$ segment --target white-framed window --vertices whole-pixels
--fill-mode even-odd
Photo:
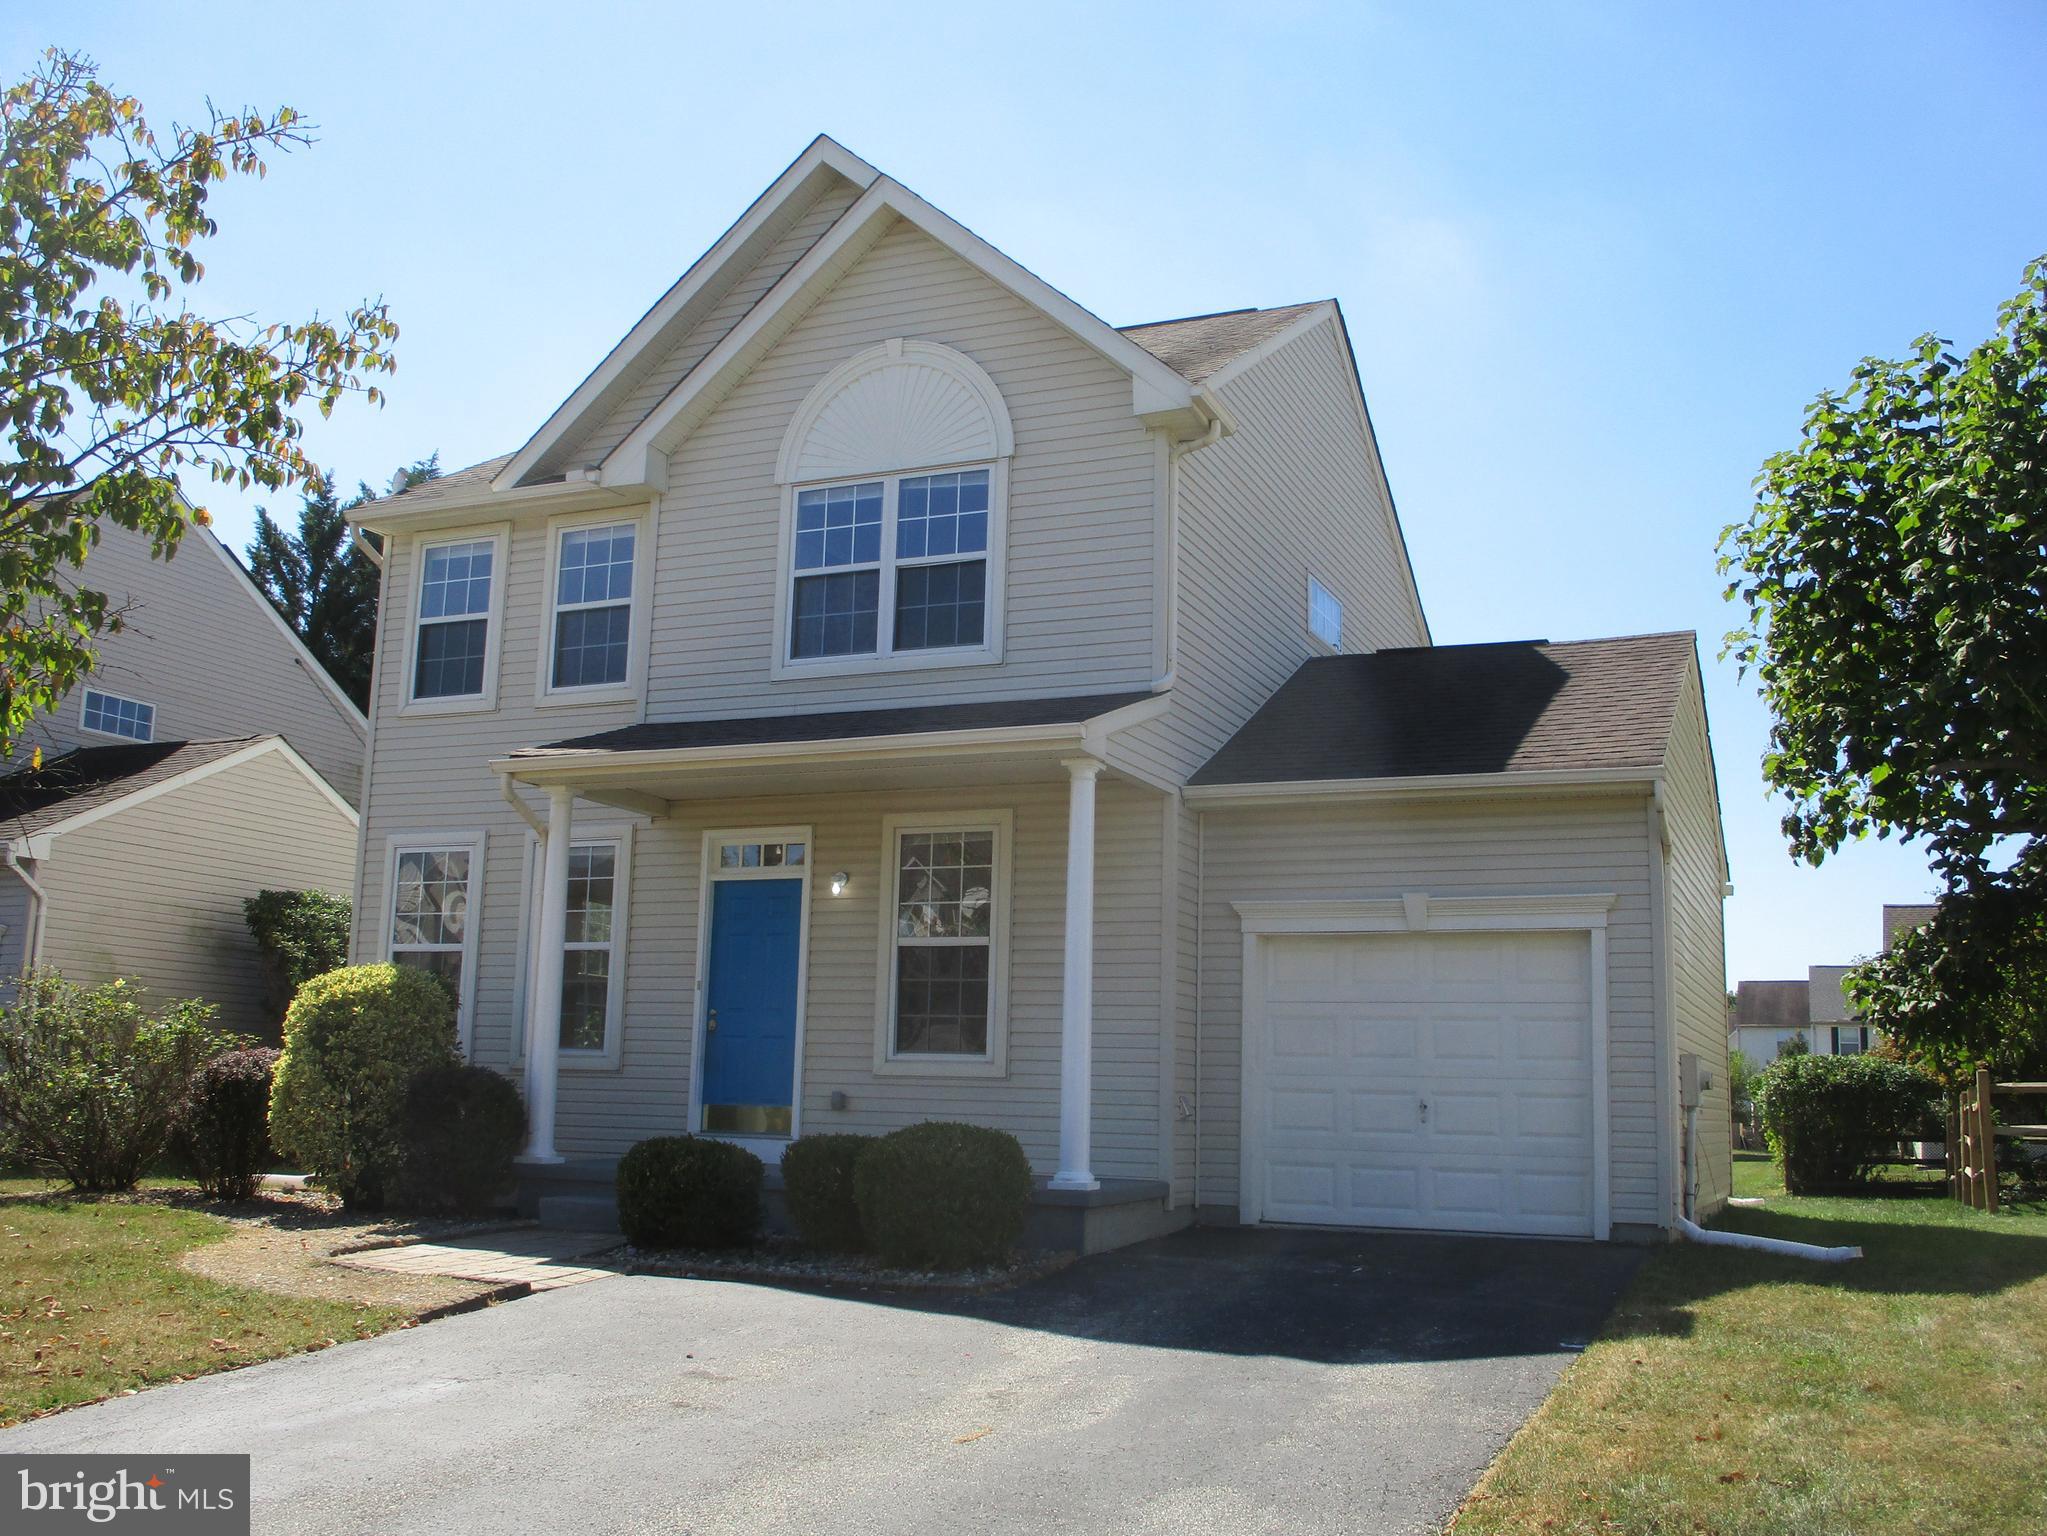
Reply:
[[[83,690],[82,725],[88,731],[145,743],[153,740],[154,706],[88,687]]]
[[[1833,1029],[1833,1052],[1837,1055],[1861,1054],[1869,1048],[1869,1032],[1866,1026],[1840,1026]]]
[[[396,835],[387,844],[388,886],[385,929],[387,957],[394,963],[423,969],[443,981],[457,1005],[458,1035],[466,1051],[470,1035],[470,1019],[474,990],[478,906],[485,839],[481,832],[443,834],[427,833]]]
[[[1307,620],[1310,633],[1332,649],[1340,649],[1342,642],[1343,611],[1341,601],[1312,574],[1307,581]]]
[[[565,918],[559,1056],[563,1068],[615,1067],[619,1059],[624,1002],[627,925],[631,872],[632,832],[630,826],[575,827],[571,837]],[[544,849],[538,837],[528,837],[525,916],[521,945],[520,986],[514,1016],[524,1021],[537,967]],[[524,1060],[524,1026],[514,1046],[514,1059]]]
[[[1006,1069],[1006,996],[1012,815],[1005,811],[885,817],[881,901],[881,965],[876,1070],[940,1075],[998,1075]]]
[[[418,545],[414,616],[408,662],[408,707],[422,710],[487,708],[494,705],[503,598],[506,533],[501,527],[423,541]]]
[[[1004,465],[997,463],[897,474],[883,474],[794,487],[789,502],[784,587],[780,603],[777,672],[782,675],[866,665],[944,665],[998,659]]]
[[[636,692],[642,671],[652,558],[649,536],[643,518],[593,520],[585,515],[550,523],[547,570],[548,620],[540,656],[538,701],[558,703],[613,699]]]

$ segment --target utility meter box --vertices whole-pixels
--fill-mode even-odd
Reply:
[[[1704,1092],[1713,1086],[1713,1077],[1700,1057],[1693,1053],[1682,1053],[1679,1058],[1680,1090],[1680,1107],[1687,1109],[1699,1107]]]

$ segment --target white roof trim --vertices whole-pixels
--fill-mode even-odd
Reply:
[[[326,692],[348,720],[366,737],[368,729],[366,717],[307,647],[257,585],[247,569],[210,527],[192,523],[191,528],[202,534],[217,556],[230,571],[240,586],[259,607],[291,647],[297,661]]]
[[[659,484],[666,470],[656,461],[675,448],[728,389],[881,237],[891,216],[903,218],[1132,376],[1134,415],[1196,410],[1194,386],[1160,360],[889,177],[880,177],[742,320],[608,455],[602,467],[603,483],[614,486]]]
[[[1607,790],[1654,785],[1665,778],[1666,770],[1661,766],[1427,775],[1331,780],[1278,781],[1187,786],[1182,792],[1188,803],[1221,807],[1282,804],[1295,802],[1425,795],[1465,795],[1553,790]]]
[[[81,829],[274,752],[282,754],[353,826],[360,826],[359,813],[280,736],[266,736],[225,755],[107,801],[43,828],[22,841],[37,859],[47,858],[50,840]]]
[[[865,190],[880,176],[879,171],[828,137],[821,134],[785,169],[726,232],[659,299],[493,479],[493,488],[509,491],[552,449],[599,410],[605,394],[650,347],[659,345],[666,332],[698,296],[715,285],[754,240],[796,200],[812,201],[814,184],[824,172],[834,173]]]
[[[1324,300],[1313,304],[1297,319],[1250,349],[1236,356],[1203,381],[1204,387],[1212,389],[1219,387],[1288,345],[1317,326],[1333,318],[1338,311],[1334,301]]]

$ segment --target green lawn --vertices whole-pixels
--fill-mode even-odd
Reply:
[[[1986,1217],[1937,1194],[1938,1178],[1904,1172],[1865,1198],[1787,1198],[1765,1159],[1744,1156],[1736,1165],[1736,1194],[1765,1196],[1766,1208],[1729,1209],[1716,1225],[1809,1243],[1862,1245],[1866,1258],[1839,1266],[1679,1244],[1652,1252],[1603,1332],[1488,1472],[1454,1524],[1458,1534],[1538,1532],[1710,1536],[2032,1536],[2047,1528],[2047,1210],[2036,1207]]]
[[[277,1295],[206,1281],[181,1269],[178,1260],[187,1250],[228,1236],[230,1224],[208,1214],[122,1200],[65,1199],[24,1180],[1,1180],[0,1199],[0,1426],[60,1407],[380,1331],[401,1321],[401,1313]]]

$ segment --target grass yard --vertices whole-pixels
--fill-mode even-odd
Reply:
[[[328,1300],[273,1294],[203,1279],[180,1266],[184,1253],[230,1236],[231,1223],[205,1213],[122,1199],[65,1199],[28,1180],[0,1180],[0,1427],[77,1403],[383,1331],[405,1319],[405,1312]]]
[[[1736,1194],[1767,1196],[1768,1206],[1727,1210],[1717,1226],[1805,1242],[1862,1245],[1866,1258],[1839,1266],[1679,1244],[1651,1254],[1603,1332],[1492,1466],[1453,1524],[1458,1536],[1546,1532],[1689,1536],[2036,1536],[2047,1529],[2047,1213],[2038,1206],[1988,1217],[1941,1197],[1924,1178],[1903,1177],[1866,1198],[1787,1198],[1765,1158],[1737,1154]]]

